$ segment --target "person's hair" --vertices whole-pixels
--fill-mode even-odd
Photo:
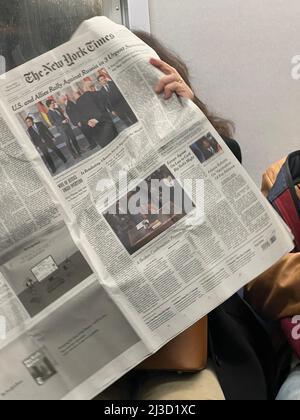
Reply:
[[[83,85],[83,91],[86,92],[90,91],[91,88],[95,87],[94,83],[90,80],[84,80]]]
[[[98,81],[101,80],[99,79],[104,77],[106,80],[107,76],[108,75],[103,72],[103,71],[99,71],[97,78]]]
[[[48,99],[46,102],[46,106],[48,107],[55,101],[52,99]]]
[[[27,116],[25,119],[25,121],[30,120],[33,124],[34,120],[31,116]]]
[[[150,34],[142,31],[134,31],[135,35],[153,49],[159,56],[161,60],[162,60],[177,70],[180,75],[190,88],[194,91],[191,84],[190,79],[189,71],[187,65],[183,62],[181,58],[171,51],[164,46],[160,41]],[[234,131],[234,124],[230,121],[217,116],[210,112],[207,106],[195,95],[194,102],[198,107],[205,115],[220,135],[226,138],[232,138]]]

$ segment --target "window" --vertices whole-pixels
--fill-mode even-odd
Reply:
[[[68,41],[81,22],[92,17],[100,15],[105,15],[119,23],[123,22],[125,24],[127,21],[125,14],[127,7],[127,2],[122,0],[0,0],[0,74],[58,46],[62,43]]]

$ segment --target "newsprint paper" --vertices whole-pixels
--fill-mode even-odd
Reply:
[[[212,126],[193,103],[175,96],[169,101],[155,94],[154,87],[163,74],[148,62],[156,54],[127,29],[101,17],[85,22],[70,42],[6,74],[0,85],[0,319],[1,323],[0,358],[0,398],[4,400],[61,399],[91,399],[168,342],[230,297],[247,283],[266,270],[294,247],[291,236]],[[167,194],[159,193],[156,200],[150,200],[146,187],[158,180]],[[179,198],[186,203],[184,207],[178,205]]]

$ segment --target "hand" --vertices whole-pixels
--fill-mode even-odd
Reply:
[[[160,94],[164,92],[164,96],[166,100],[170,99],[174,93],[181,97],[191,99],[189,100],[194,100],[195,95],[191,88],[185,82],[180,75],[177,70],[161,60],[159,59],[153,58],[149,61],[152,65],[162,71],[166,76],[162,77],[160,81],[155,88],[155,93]]]
[[[92,128],[96,128],[95,127],[98,123],[99,122],[95,119],[91,119],[88,123],[88,126]]]
[[[63,122],[63,124],[67,124],[68,122],[68,120],[66,118]]]
[[[78,124],[78,127],[82,128],[80,127],[82,127],[82,123],[80,121]]]

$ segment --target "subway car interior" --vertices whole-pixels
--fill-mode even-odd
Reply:
[[[100,400],[102,414],[131,416],[200,415],[200,401],[300,400],[300,87],[299,0],[255,0],[109,0],[0,0],[0,400]]]

